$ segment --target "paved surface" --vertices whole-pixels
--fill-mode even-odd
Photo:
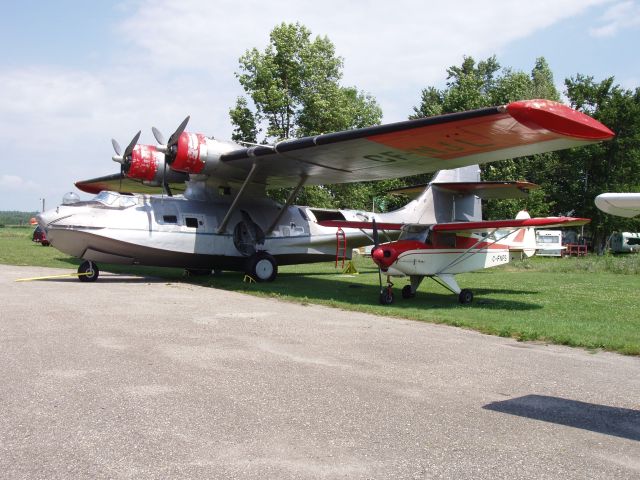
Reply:
[[[14,279],[61,272],[53,269],[0,266],[0,478],[17,478],[356,478],[534,478],[587,479],[640,478],[640,359],[605,353],[593,354],[563,347],[521,343],[453,328],[347,312],[322,307],[295,305],[202,287],[106,274],[94,285],[67,280],[15,283]]]

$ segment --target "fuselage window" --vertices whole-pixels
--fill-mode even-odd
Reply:
[[[177,224],[177,216],[173,215],[164,215],[163,218],[164,223]]]
[[[189,217],[185,217],[185,223],[187,227],[192,228],[198,228],[198,222],[197,218]]]

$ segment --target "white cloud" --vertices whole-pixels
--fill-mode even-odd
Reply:
[[[595,37],[613,37],[621,30],[640,26],[640,6],[634,1],[630,0],[615,4],[606,11],[601,20],[603,24],[599,27],[590,29],[590,34]]]
[[[387,122],[404,119],[419,100],[420,90],[427,85],[442,83],[446,67],[459,62],[465,53],[481,58],[499,52],[516,39],[524,38],[559,21],[574,16],[608,0],[541,0],[537,2],[494,1],[488,4],[469,0],[455,2],[414,2],[410,0],[354,2],[331,0],[320,2],[269,1],[143,0],[120,4],[119,11],[127,13],[125,19],[114,27],[114,37],[105,39],[105,45],[96,46],[96,58],[106,59],[99,69],[47,64],[6,67],[0,71],[0,142],[3,146],[3,165],[18,166],[24,189],[42,187],[40,194],[56,201],[71,188],[73,181],[117,172],[117,165],[110,161],[112,136],[124,146],[138,129],[142,129],[141,143],[155,143],[149,129],[153,124],[168,135],[188,113],[193,117],[188,128],[226,139],[232,134],[227,112],[242,91],[235,77],[239,58],[248,48],[265,48],[270,30],[278,23],[300,21],[316,35],[328,35],[345,61],[344,83],[372,93],[381,105]],[[19,208],[19,195],[4,196],[0,190],[0,208]],[[25,204],[32,203],[32,191],[22,197]],[[15,185],[16,179],[11,176],[1,185]]]
[[[19,176],[15,175],[1,174],[0,177],[0,188],[10,191],[36,190],[40,187],[36,183],[30,180],[26,180]]]

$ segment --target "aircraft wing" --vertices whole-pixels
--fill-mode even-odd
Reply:
[[[298,186],[303,179],[305,184],[332,184],[379,180],[402,177],[575,147],[610,139],[614,136],[613,132],[596,120],[557,102],[545,100],[529,100],[515,102],[502,106],[481,109],[283,141],[273,145],[245,147],[213,154],[213,164],[204,167],[203,173],[227,183],[240,185],[248,179],[253,183],[272,188]],[[98,191],[104,181],[100,178],[76,183],[77,187],[86,191]],[[120,179],[119,175],[116,184],[110,183],[109,187],[119,191]],[[143,191],[142,183],[129,187],[134,191]]]
[[[220,162],[228,169],[227,180],[243,181],[255,163],[257,169],[252,180],[273,187],[296,186],[304,175],[308,178],[306,184],[321,184],[344,183],[388,179],[483,163],[579,146],[610,139],[614,136],[613,132],[596,120],[559,103],[545,100],[530,100],[511,103],[505,106],[487,108],[309,137],[284,141],[272,146],[257,146],[235,150],[221,155]]]
[[[430,227],[432,231],[447,232],[490,232],[496,230],[505,230],[531,227],[538,228],[567,227],[580,226],[589,223],[591,219],[570,217],[544,217],[540,218],[513,219],[505,220],[461,222],[452,222],[435,224]],[[365,229],[370,230],[374,227],[372,222],[359,221],[327,220],[318,222],[319,225],[327,227]],[[401,230],[404,226],[410,224],[390,223],[376,223],[377,228],[384,230]]]
[[[104,190],[116,191],[123,193],[162,194],[162,187],[158,186],[152,186],[142,183],[142,181],[130,178],[119,173],[117,174],[109,175],[88,180],[76,182],[76,187],[81,190],[88,193],[96,194]],[[179,183],[169,183],[171,190],[177,193],[183,193],[186,188],[185,182]]]
[[[595,203],[598,208],[606,213],[629,218],[640,215],[640,193],[605,193],[595,197]]]
[[[512,219],[506,220],[484,221],[460,222],[455,222],[435,224],[431,227],[433,231],[444,232],[490,232],[496,230],[506,230],[532,227],[537,228],[569,227],[585,225],[590,222],[591,219],[570,217],[544,217],[540,218]]]

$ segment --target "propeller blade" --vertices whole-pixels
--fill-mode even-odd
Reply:
[[[190,116],[187,116],[178,127],[175,132],[171,135],[167,144],[167,147],[170,148],[174,145],[176,145],[181,134],[182,134],[186,127],[190,119]]]
[[[127,157],[130,156],[138,141],[140,136],[141,136],[141,131],[139,131],[133,138],[129,145],[126,148],[123,157],[124,157],[126,162]]]
[[[153,135],[158,143],[161,145],[165,145],[165,140],[163,135],[156,127],[152,127],[152,131]]]
[[[117,141],[113,138],[111,140],[114,150],[117,155],[118,156],[122,156],[122,151],[121,147]]]
[[[373,235],[374,245],[374,249],[379,247],[379,238],[377,225],[375,219],[376,218],[373,218],[372,223]]]

